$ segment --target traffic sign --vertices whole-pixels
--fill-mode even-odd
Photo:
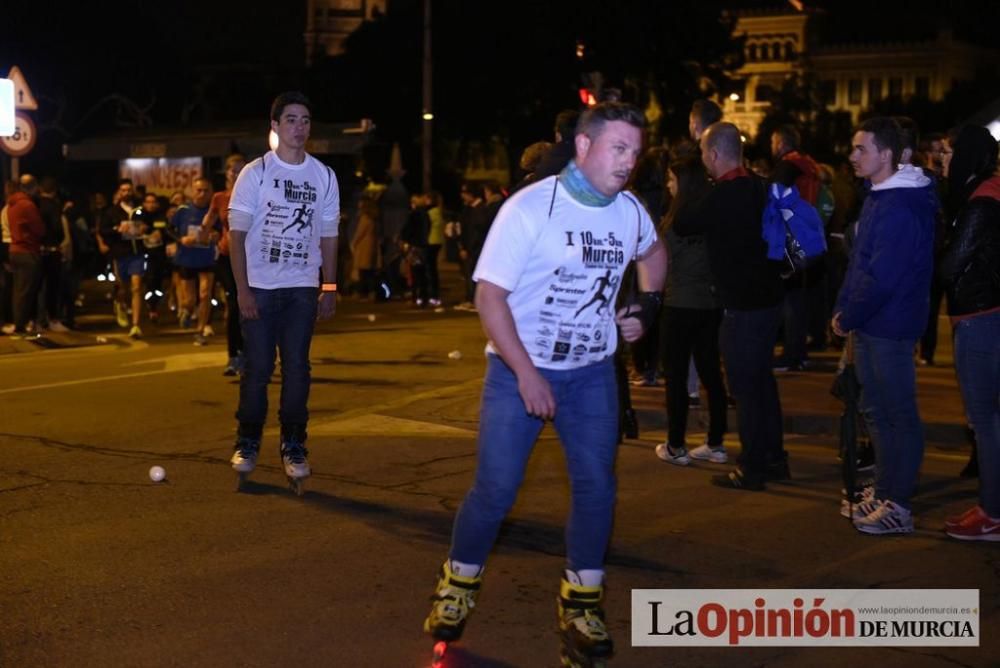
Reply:
[[[15,108],[19,110],[34,111],[38,110],[38,104],[31,91],[27,83],[23,74],[17,66],[12,66],[7,76],[14,84],[15,88],[14,98],[15,100]]]
[[[0,137],[0,146],[5,152],[13,157],[18,157],[23,156],[30,152],[34,146],[36,141],[36,128],[30,117],[21,112],[17,112],[15,120],[15,129],[13,135],[6,137]]]

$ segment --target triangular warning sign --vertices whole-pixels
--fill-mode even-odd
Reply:
[[[17,66],[12,66],[6,78],[10,79],[14,84],[15,90],[14,94],[15,108],[19,110],[23,110],[34,111],[38,109],[38,104],[31,91],[25,79],[23,74]]]

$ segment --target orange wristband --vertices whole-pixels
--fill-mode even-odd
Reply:
[[[321,292],[326,293],[331,292],[335,293],[337,290],[337,283],[321,283]]]

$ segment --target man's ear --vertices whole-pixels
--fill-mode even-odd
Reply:
[[[576,156],[581,159],[585,158],[591,145],[591,139],[584,133],[575,134],[574,140],[576,152]]]

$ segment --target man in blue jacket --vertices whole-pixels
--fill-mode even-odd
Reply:
[[[853,334],[857,372],[862,385],[861,408],[876,449],[878,468],[873,498],[852,508],[853,525],[861,532],[871,534],[908,533],[914,531],[910,500],[921,464],[924,446],[922,427],[917,408],[913,351],[927,321],[933,262],[934,219],[938,206],[933,182],[918,169],[899,169],[902,142],[900,125],[890,118],[872,118],[861,125],[853,136],[850,160],[857,176],[870,180],[871,188],[859,217],[858,234],[839,296],[832,324],[837,335]]]

